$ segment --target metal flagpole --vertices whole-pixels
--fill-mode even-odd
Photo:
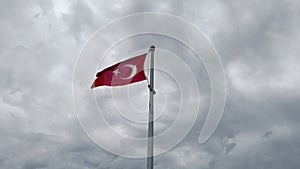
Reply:
[[[147,169],[153,169],[153,142],[154,124],[154,102],[154,97],[155,93],[154,86],[154,54],[155,46],[151,45],[149,50],[150,50],[151,55],[150,64],[150,84],[148,85],[150,97],[149,95],[149,108],[148,127],[148,144],[147,161]]]

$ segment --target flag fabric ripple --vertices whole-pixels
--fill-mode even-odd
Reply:
[[[134,57],[123,61],[122,61],[107,68],[101,71],[96,74],[96,78],[91,87],[92,89],[99,86],[121,86],[130,84],[141,81],[146,80],[146,77],[144,71],[144,64],[147,54],[147,53]]]

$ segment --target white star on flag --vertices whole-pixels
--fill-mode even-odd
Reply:
[[[120,72],[119,69],[115,69],[113,72],[116,77]]]

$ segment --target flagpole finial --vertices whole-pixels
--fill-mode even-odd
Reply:
[[[155,50],[155,46],[153,45],[151,45],[149,49],[149,50],[153,50],[154,51]]]

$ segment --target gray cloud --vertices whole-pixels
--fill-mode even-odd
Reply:
[[[300,40],[299,1],[288,0],[262,1],[255,0],[247,1],[217,0],[148,2],[138,1],[66,1],[15,1],[3,0],[0,6],[0,53],[1,57],[0,68],[1,81],[0,94],[0,131],[1,135],[0,146],[0,168],[32,169],[37,168],[96,168],[101,169],[142,168],[146,166],[146,159],[128,159],[111,154],[92,143],[81,129],[73,109],[71,85],[74,65],[81,48],[91,35],[100,27],[112,20],[132,13],[153,11],[165,12],[183,17],[197,26],[211,39],[220,55],[226,71],[228,86],[228,98],[223,118],[216,132],[206,143],[201,145],[196,142],[206,114],[200,114],[193,129],[181,143],[170,151],[155,158],[155,168],[237,168],[283,168],[296,169],[300,166],[298,158],[300,154],[299,111],[299,56],[298,58]],[[159,37],[151,39],[147,36],[150,40],[139,43],[133,40],[129,43],[142,46],[152,40],[156,41],[161,47],[175,51],[183,55],[191,55],[176,42],[171,45],[172,40]],[[204,70],[198,70],[199,64],[192,59],[184,59],[196,74],[198,83],[205,81],[199,90],[209,95],[209,84]],[[137,130],[132,126],[128,129],[140,136],[144,136],[142,127]],[[116,55],[129,45],[115,49]],[[126,52],[130,54],[133,49],[132,45]],[[203,113],[209,108],[204,106]]]

